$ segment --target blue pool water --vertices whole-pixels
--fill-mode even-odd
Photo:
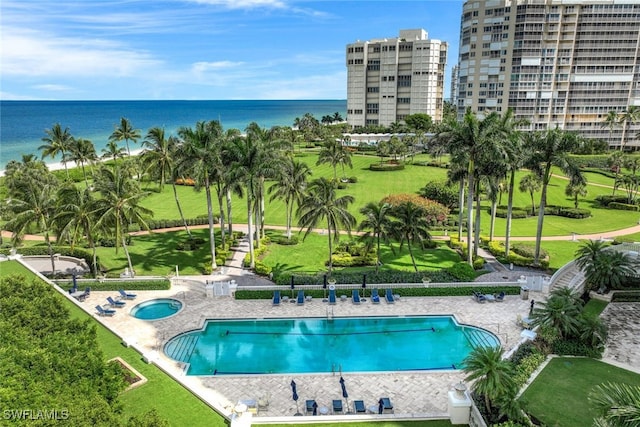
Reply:
[[[463,367],[463,361],[475,346],[499,346],[499,340],[494,334],[476,327],[458,324],[452,316],[414,316],[402,317],[336,318],[329,320],[322,318],[227,320],[206,322],[203,329],[181,334],[171,339],[165,346],[164,351],[170,357],[178,361],[189,364],[187,375],[277,374],[292,373],[356,372],[387,371],[410,371],[459,369]]]
[[[138,304],[132,308],[131,315],[139,319],[148,320],[156,320],[168,317],[173,315],[182,309],[182,302],[178,300],[169,298],[164,298],[162,299],[157,299],[151,300]]]

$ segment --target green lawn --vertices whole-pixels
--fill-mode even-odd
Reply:
[[[585,317],[594,318],[598,317],[607,306],[608,302],[596,299],[590,299],[588,303],[584,307],[582,312]]]
[[[636,386],[640,386],[640,375],[596,360],[584,358],[559,357],[552,359],[549,363],[523,394],[520,399],[523,403],[526,411],[548,426],[569,427],[580,427],[591,426],[596,413],[591,408],[588,401],[588,396],[593,387],[604,382],[612,382],[625,383]]]

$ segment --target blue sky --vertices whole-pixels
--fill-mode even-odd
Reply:
[[[431,38],[449,42],[446,91],[448,97],[450,69],[457,61],[460,16],[463,0],[356,1],[251,0],[1,0],[0,12],[2,46],[1,55],[0,99],[106,100],[157,99],[346,99],[345,45],[354,41],[397,36],[400,29],[425,28]]]

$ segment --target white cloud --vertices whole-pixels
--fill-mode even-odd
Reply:
[[[221,5],[226,7],[230,9],[248,9],[261,7],[280,8],[285,8],[286,4],[279,0],[189,0],[196,3],[214,5]]]
[[[133,50],[114,42],[102,39],[84,39],[68,37],[61,37],[41,32],[25,30],[9,27],[4,27],[3,32],[3,48],[1,54],[4,75],[25,76],[54,76],[73,77],[130,76],[145,70],[151,70],[163,63],[145,52]]]
[[[38,90],[51,91],[58,92],[69,91],[73,89],[69,86],[57,84],[39,84],[33,86],[34,89]]]

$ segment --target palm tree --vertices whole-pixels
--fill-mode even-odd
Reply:
[[[622,152],[626,143],[627,137],[627,133],[630,133],[628,128],[636,122],[640,120],[640,107],[633,105],[629,105],[618,120],[623,127],[620,149]]]
[[[539,208],[535,250],[534,265],[540,265],[540,251],[547,195],[547,189],[551,178],[553,166],[559,167],[573,182],[585,182],[579,167],[568,156],[582,144],[575,134],[564,131],[556,127],[555,129],[527,134],[525,144],[532,156],[528,159],[529,167],[542,178],[542,187]]]
[[[612,135],[614,128],[620,124],[620,118],[616,110],[610,110],[607,114],[605,118],[601,123],[601,127],[605,127],[609,129],[609,141],[613,140],[612,139]]]
[[[344,166],[346,165],[352,168],[351,156],[351,152],[345,149],[341,142],[333,139],[327,139],[324,143],[320,151],[316,165],[320,165],[326,163],[330,164],[332,166],[334,173],[334,180],[337,180],[337,166],[342,164],[343,174],[344,176]]]
[[[350,234],[351,229],[355,225],[356,221],[355,217],[348,211],[348,207],[354,200],[353,196],[349,195],[337,197],[335,184],[325,178],[319,178],[314,180],[309,184],[307,193],[303,198],[297,210],[297,215],[299,219],[299,226],[306,229],[303,239],[307,237],[311,230],[317,226],[320,221],[326,221],[327,228],[329,255],[329,272],[331,275],[332,269],[332,242],[339,240],[340,232],[339,228],[341,227]]]
[[[101,158],[105,159],[109,158],[113,159],[115,165],[117,163],[117,159],[124,157],[125,148],[119,147],[117,141],[113,140],[107,141],[106,147],[102,149],[102,154]]]
[[[531,173],[522,178],[519,184],[519,190],[522,192],[529,192],[532,204],[532,215],[535,216],[535,204],[534,193],[540,191],[542,184],[539,177],[535,174]]]
[[[17,182],[8,206],[13,215],[5,227],[13,231],[12,240],[16,245],[33,225],[44,234],[45,242],[47,246],[52,268],[52,274],[55,274],[55,263],[53,247],[51,242],[50,235],[54,231],[57,197],[56,199],[57,181],[48,171],[47,174],[36,179],[27,179]]]
[[[114,131],[110,136],[109,140],[118,141],[125,141],[127,150],[127,155],[130,156],[131,154],[129,144],[129,140],[135,143],[141,136],[140,129],[134,129],[130,121],[126,117],[121,117],[119,125],[116,126]]]
[[[567,338],[577,335],[580,315],[582,307],[582,301],[568,288],[563,288],[552,291],[546,302],[537,302],[532,314],[533,324],[548,327],[558,332],[560,338]]]
[[[596,386],[589,395],[589,400],[600,416],[594,420],[597,427],[626,427],[637,426],[640,422],[640,386],[621,383],[606,383]]]
[[[101,197],[97,199],[96,213],[98,218],[95,226],[102,230],[107,230],[112,233],[116,242],[116,254],[118,250],[118,241],[121,245],[126,255],[130,273],[135,274],[127,246],[127,232],[129,224],[137,224],[144,229],[148,229],[146,219],[152,216],[152,211],[140,205],[140,201],[150,193],[141,190],[139,185],[125,169],[119,167],[112,170],[102,166],[95,181],[95,187]]]
[[[60,225],[61,231],[61,235],[66,237],[69,241],[72,249],[79,239],[85,237],[92,251],[92,267],[94,274],[98,274],[98,270],[96,252],[96,245],[93,237],[95,224],[97,220],[97,212],[98,206],[92,192],[88,188],[83,190],[72,184],[69,184],[60,189],[58,193],[58,198],[57,213],[54,219]]]
[[[467,166],[466,180],[467,184],[467,261],[471,266],[473,263],[473,208],[474,186],[476,182],[476,163],[482,156],[497,158],[506,158],[506,152],[499,143],[501,131],[499,117],[495,112],[481,120],[468,108],[461,123],[453,118],[443,124],[437,137],[441,140],[448,142],[452,157],[452,163],[461,163]]]
[[[423,207],[417,205],[410,201],[407,201],[391,208],[391,214],[393,219],[390,225],[391,234],[400,241],[400,251],[403,245],[406,241],[414,269],[417,273],[418,270],[412,248],[413,244],[418,244],[422,246],[425,240],[432,240],[428,230],[428,223],[425,210]]]
[[[86,186],[88,187],[88,182],[85,167],[85,162],[90,164],[97,160],[97,156],[95,147],[91,141],[83,138],[74,138],[71,147],[71,152],[69,156],[69,159],[76,163],[81,165]]]
[[[210,252],[212,257],[211,264],[211,270],[217,269],[215,236],[213,210],[211,190],[212,178],[213,174],[212,165],[215,164],[215,150],[214,146],[219,142],[219,136],[222,132],[222,128],[219,122],[215,121],[206,122],[198,121],[195,128],[181,127],[178,132],[182,142],[179,158],[178,170],[180,174],[186,175],[195,180],[195,190],[200,191],[203,187],[206,195],[209,229]]]
[[[190,230],[184,216],[178,196],[176,185],[177,157],[179,153],[179,147],[180,141],[176,138],[172,136],[166,138],[164,128],[154,127],[149,130],[142,144],[144,149],[140,157],[142,163],[146,169],[147,173],[151,172],[159,175],[159,188],[161,193],[167,179],[171,179],[172,188],[175,202],[185,229],[189,237],[192,237]]]
[[[594,316],[588,316],[582,315],[579,320],[579,336],[580,340],[595,349],[603,349],[607,336],[607,327],[600,317]]]
[[[67,179],[70,177],[66,163],[67,159],[66,155],[70,148],[73,138],[67,126],[63,131],[61,124],[57,123],[50,129],[44,130],[47,136],[42,138],[42,141],[46,143],[42,145],[37,149],[42,151],[42,160],[46,157],[54,158],[59,154],[61,154],[61,161],[65,168]]]
[[[493,408],[493,404],[497,402],[502,401],[508,396],[515,396],[517,389],[516,383],[513,381],[514,373],[513,366],[510,361],[502,358],[503,351],[501,347],[488,347],[480,346],[474,348],[464,361],[464,371],[467,375],[464,381],[473,381],[472,390],[479,395],[484,397],[485,404],[488,412],[491,413]]]
[[[596,254],[591,256],[585,254],[585,258],[580,258],[576,261],[585,274],[585,278],[590,289],[596,289],[600,292],[604,292],[607,288],[620,288],[634,273],[633,263],[629,255],[622,252],[611,250],[604,250],[600,249]]]
[[[388,203],[381,203],[369,202],[367,205],[360,209],[360,213],[364,215],[364,218],[358,226],[358,231],[369,230],[360,238],[368,242],[368,247],[370,247],[375,239],[376,247],[376,274],[379,270],[380,260],[380,252],[381,240],[388,241],[388,236],[390,231],[391,221],[390,217],[391,207]]]
[[[575,182],[570,181],[567,185],[565,189],[565,195],[573,198],[575,210],[579,208],[579,197],[585,197],[587,194],[587,188],[585,182],[579,182],[573,183]]]
[[[340,122],[345,121],[339,112],[335,112],[332,117],[334,122]]]
[[[287,238],[290,240],[294,205],[302,200],[307,186],[307,179],[312,172],[308,165],[302,162],[286,157],[281,172],[274,183],[267,191],[272,195],[270,199],[272,201],[278,198],[284,200],[286,208],[286,219],[287,229],[286,234]]]

